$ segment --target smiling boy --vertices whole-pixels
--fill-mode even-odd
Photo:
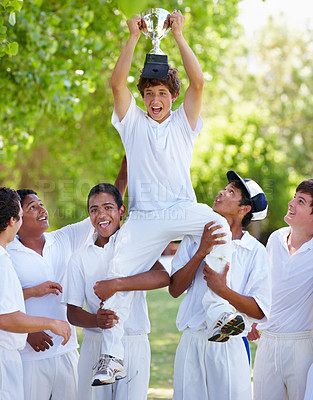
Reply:
[[[284,218],[285,222],[289,225],[274,232],[270,237],[267,244],[272,276],[272,308],[267,323],[259,325],[262,330],[261,337],[256,354],[254,372],[254,400],[273,400],[289,398],[295,400],[302,400],[304,396],[308,371],[313,361],[313,297],[312,293],[313,281],[313,178],[299,184],[293,199],[288,204],[288,211]]]
[[[146,400],[149,385],[150,355],[150,348],[147,335],[150,331],[150,326],[144,290],[154,289],[169,285],[169,275],[159,262],[150,271],[134,276],[121,278],[109,282],[114,284],[114,291],[127,291],[136,290],[131,304],[129,316],[124,325],[123,345],[125,349],[124,363],[129,378],[120,380],[126,376],[119,359],[108,359],[108,365],[114,368],[116,372],[109,383],[114,383],[113,386],[90,387],[93,368],[98,360],[101,347],[102,333],[104,329],[109,336],[124,310],[119,308],[118,316],[111,311],[111,317],[104,321],[100,318],[100,314],[103,310],[99,308],[100,300],[95,294],[93,288],[96,282],[101,280],[109,275],[116,241],[120,226],[120,220],[125,211],[121,195],[115,186],[106,183],[102,183],[92,188],[88,197],[88,212],[96,232],[91,240],[72,256],[69,264],[68,281],[68,287],[65,295],[68,311],[68,317],[70,322],[83,328],[84,338],[81,349],[78,370],[79,377],[78,386],[78,399],[137,400]],[[87,310],[83,309],[84,301],[86,301]]]
[[[20,203],[20,197],[14,190],[7,188],[0,188],[0,273],[1,277],[0,282],[0,398],[11,400],[24,400],[23,375],[23,371],[21,358],[18,350],[23,349],[26,343],[27,332],[36,332],[43,329],[49,329],[56,335],[61,335],[65,338],[60,340],[60,344],[64,346],[69,340],[71,333],[70,327],[67,322],[48,318],[26,315],[22,289],[18,278],[9,255],[6,251],[7,244],[12,241],[22,224],[23,212]]]
[[[174,10],[170,17],[170,26],[181,55],[184,67],[189,80],[189,85],[185,93],[183,102],[178,109],[172,112],[171,108],[179,93],[180,85],[176,69],[170,68],[167,77],[163,79],[140,77],[138,87],[146,107],[146,112],[139,108],[127,86],[127,80],[135,47],[141,34],[142,26],[140,16],[127,21],[130,34],[129,38],[116,63],[111,80],[111,84],[114,100],[113,124],[120,134],[126,152],[128,173],[129,214],[117,238],[111,272],[113,278],[131,275],[145,271],[154,264],[170,241],[186,234],[201,235],[205,224],[209,221],[215,220],[227,235],[225,243],[214,247],[208,256],[212,267],[218,270],[231,258],[230,229],[225,219],[212,211],[209,206],[197,203],[190,176],[190,168],[194,143],[203,126],[200,114],[204,82],[202,70],[196,57],[184,38],[183,34],[184,18],[180,11]],[[114,371],[102,373],[103,360],[108,355],[123,359],[123,348],[117,345],[113,346],[107,330],[103,332],[103,344],[99,366],[93,380],[103,383],[111,381]],[[101,285],[95,287],[96,295],[106,301],[105,306],[117,312],[121,300],[124,307],[131,302],[131,297],[114,296],[108,299],[101,294]],[[114,343],[118,343],[123,334],[123,318],[120,322],[109,331],[115,332]],[[228,321],[232,320],[232,309],[227,302],[222,302],[221,311],[229,316]],[[210,311],[212,328],[221,315]]]
[[[12,260],[13,265],[22,286],[25,302],[26,313],[35,316],[46,316],[56,319],[67,321],[65,305],[61,303],[61,295],[68,261],[73,251],[83,245],[93,231],[89,218],[76,224],[66,226],[53,232],[46,232],[49,227],[48,212],[36,192],[30,189],[23,189],[18,191],[23,211],[23,222],[13,242],[8,247],[8,252]],[[49,331],[42,331],[29,334],[25,348],[20,351],[23,364],[23,378],[25,400],[48,400],[52,397],[75,399],[77,395],[77,380],[78,346],[75,327],[71,326],[72,336],[65,346],[62,346],[60,338]]]

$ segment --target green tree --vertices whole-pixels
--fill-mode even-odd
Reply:
[[[206,120],[204,132],[196,144],[192,173],[192,177],[199,201],[205,201],[207,197],[212,202],[216,194],[216,188],[225,185],[225,172],[229,169],[233,169],[243,176],[255,179],[265,189],[269,202],[269,216],[261,226],[264,241],[270,232],[282,226],[288,202],[292,196],[296,185],[302,180],[312,176],[312,128],[313,108],[311,92],[312,88],[313,34],[312,30],[294,31],[288,27],[285,20],[281,19],[277,24],[272,19],[260,30],[253,42],[242,36],[226,55],[226,59],[219,70],[219,81],[206,92],[204,119]]]
[[[89,187],[100,181],[114,181],[123,153],[121,141],[110,121],[113,108],[113,101],[109,84],[111,74],[118,56],[128,36],[125,17],[119,9],[117,1],[99,0],[88,2],[79,0],[51,1],[33,0],[25,3],[10,34],[13,40],[19,43],[19,50],[16,56],[3,57],[0,62],[0,178],[4,183],[16,187],[26,186],[36,188],[55,213],[57,225],[59,215],[63,223],[77,220],[85,211],[85,200]],[[222,57],[238,32],[236,20],[239,0],[204,0],[198,3],[187,0],[179,0],[178,5],[186,17],[185,35],[198,57],[208,82],[218,74],[218,68],[222,62]],[[129,87],[140,103],[136,88],[136,82],[146,54],[152,48],[151,41],[140,39],[136,50],[129,80]],[[170,63],[179,68],[184,92],[187,82],[173,38],[170,33],[160,46],[169,56]],[[162,1],[158,5],[170,11],[177,6],[177,1]],[[154,4],[148,1],[144,9],[153,8]]]

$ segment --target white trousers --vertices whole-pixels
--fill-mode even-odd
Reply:
[[[173,400],[252,400],[251,385],[251,376],[249,363],[244,343],[241,337],[232,337],[225,343],[209,342],[207,333],[203,331],[193,331],[187,328],[182,335],[176,353],[174,368],[174,391]]]
[[[19,352],[16,350],[8,350],[0,346],[0,400],[24,400],[23,383],[23,371],[21,358]]]
[[[286,334],[277,334],[263,331],[258,346],[255,359],[253,378],[254,400],[285,400],[289,398],[291,400],[303,400],[305,392],[307,375],[310,367],[313,361],[313,332],[309,331]]]
[[[102,338],[101,334],[90,337],[86,335],[81,346],[80,358],[78,366],[79,381],[78,384],[78,400],[146,400],[148,391],[150,374],[150,360],[151,358],[150,347],[147,335],[139,335],[125,336],[123,340],[125,351],[124,366],[127,373],[127,377],[118,381],[112,385],[107,385],[96,387],[91,387],[93,372],[93,368],[96,364],[99,358]]]
[[[313,400],[313,364],[312,364],[309,370],[307,377],[306,391],[305,392],[304,400]]]
[[[169,209],[149,212],[135,211],[130,212],[127,220],[120,230],[115,246],[115,253],[112,265],[112,274],[107,278],[112,278],[132,275],[150,270],[170,241],[186,235],[194,235],[198,237],[202,235],[205,224],[211,221],[215,221],[223,227],[218,231],[227,233],[227,244],[215,246],[205,260],[211,268],[220,271],[224,267],[226,262],[231,260],[232,249],[230,228],[226,220],[205,204],[191,203],[179,203]],[[123,348],[120,344],[123,333],[123,325],[128,316],[133,293],[129,292],[118,292],[104,303],[104,308],[115,310],[119,318],[119,323],[112,329],[103,330],[103,339],[102,354],[108,354],[123,359]],[[212,296],[212,307],[218,306],[218,310],[215,314],[212,308],[208,313],[208,325],[213,325],[221,314],[233,310],[227,301],[215,295],[209,288],[206,298],[207,309]]]
[[[25,400],[77,400],[77,386],[78,382],[77,367],[79,356],[77,350],[73,350],[64,354],[40,360],[23,361],[24,387],[24,394]]]

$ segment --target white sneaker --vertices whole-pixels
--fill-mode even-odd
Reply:
[[[218,342],[224,342],[228,341],[230,336],[238,335],[244,331],[245,327],[243,316],[241,314],[229,313],[225,313],[221,315],[221,316],[211,332],[210,332],[208,340]]]
[[[96,371],[92,379],[92,386],[97,386],[115,383],[116,380],[122,379],[126,377],[126,373],[123,365],[123,361],[109,355],[101,355],[100,359],[94,368]]]

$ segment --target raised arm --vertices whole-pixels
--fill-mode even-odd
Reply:
[[[117,176],[116,180],[114,184],[119,190],[122,196],[122,198],[124,198],[127,187],[127,163],[126,154],[123,158],[121,165],[120,170]]]
[[[104,301],[112,296],[119,291],[128,291],[147,290],[151,290],[163,287],[168,286],[169,282],[169,276],[167,272],[161,263],[157,261],[154,265],[149,271],[128,277],[118,278],[110,280],[100,281],[95,284],[94,289],[95,293],[100,299]]]
[[[185,265],[171,276],[169,288],[169,292],[172,297],[176,298],[180,296],[191,284],[198,269],[205,256],[210,253],[214,245],[223,244],[227,242],[224,240],[218,240],[227,235],[223,233],[218,233],[214,234],[214,231],[221,228],[221,225],[217,225],[213,226],[216,221],[212,221],[205,225],[201,239],[201,241],[198,249],[194,255]]]
[[[131,102],[131,94],[127,87],[127,80],[131,65],[134,50],[139,39],[141,32],[141,21],[140,17],[135,17],[135,18],[128,20],[127,23],[130,33],[129,39],[128,40],[118,59],[112,74],[111,81],[111,86],[113,94],[114,100],[114,104],[115,110],[120,121],[124,118]]]
[[[202,103],[202,97],[204,82],[203,74],[199,63],[195,55],[187,43],[182,32],[185,18],[180,11],[174,10],[170,18],[170,24],[174,38],[179,48],[185,70],[189,80],[189,86],[186,91],[184,98],[184,109],[190,125],[193,130],[196,128],[197,121],[200,114]]]

